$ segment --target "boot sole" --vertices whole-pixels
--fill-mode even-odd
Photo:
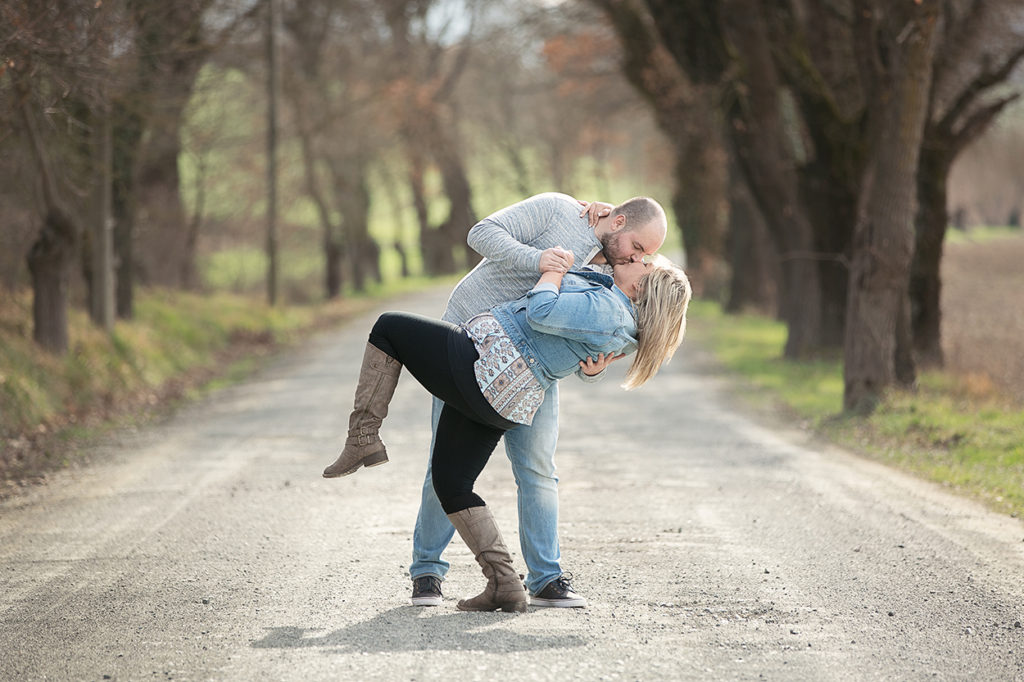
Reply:
[[[325,469],[322,475],[325,478],[336,478],[350,475],[356,472],[362,467],[370,468],[384,464],[389,462],[386,451],[382,451],[369,455],[359,462],[357,465],[346,471],[337,473],[330,473]]]
[[[464,612],[491,612],[498,611],[510,613],[525,613],[528,609],[528,605],[525,601],[498,605],[493,608],[468,608],[463,606],[463,604],[457,604],[457,609]]]
[[[536,607],[545,608],[586,608],[588,602],[584,599],[576,599],[554,600],[531,598],[531,605]]]

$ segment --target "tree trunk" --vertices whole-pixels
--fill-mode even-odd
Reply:
[[[95,214],[93,218],[92,259],[92,273],[89,279],[90,287],[90,315],[94,323],[109,332],[113,330],[115,313],[114,306],[114,276],[112,190],[112,126],[111,113],[107,110],[101,114],[102,120],[96,122],[101,131],[96,157],[98,187]]]
[[[144,108],[144,121],[147,137],[141,158],[137,184],[137,238],[133,240],[139,248],[136,255],[142,279],[153,284],[176,287],[184,285],[183,277],[195,272],[194,253],[190,253],[187,221],[182,199],[178,161],[181,151],[180,134],[184,112],[193,91],[197,77],[214,45],[203,40],[203,14],[210,0],[202,0],[192,3],[133,3],[139,36],[140,63],[135,95],[140,101],[135,107]]]
[[[419,228],[419,239],[425,272],[429,275],[451,274],[457,270],[453,252],[454,245],[445,226],[435,227],[430,224],[424,179],[425,163],[422,155],[418,151],[410,150],[410,166],[409,179],[413,202]]]
[[[467,244],[467,234],[477,221],[472,206],[472,193],[465,169],[464,162],[453,140],[435,149],[435,157],[440,168],[446,195],[449,201],[449,214],[439,231],[444,235],[444,239],[448,244],[447,251],[458,248],[463,254],[461,266],[465,270],[472,267],[482,258]],[[453,269],[449,272],[456,272],[461,265],[453,262]]]
[[[323,191],[316,170],[317,158],[314,150],[315,144],[313,132],[306,114],[307,105],[303,100],[299,91],[294,88],[290,88],[301,151],[306,192],[316,209],[321,228],[321,242],[324,255],[324,275],[325,293],[328,300],[334,299],[340,296],[343,283],[343,262],[346,256],[346,251],[341,238],[341,227],[336,225],[331,216],[331,208],[327,197]],[[339,197],[345,192],[342,188],[338,193]],[[313,79],[313,74],[307,73],[307,77]]]
[[[915,389],[917,384],[917,372],[913,349],[913,339],[911,327],[911,302],[908,295],[903,300],[898,313],[896,329],[896,345],[894,357],[894,379],[897,384],[906,389]]]
[[[854,11],[860,23],[865,78],[874,83],[869,114],[869,153],[855,230],[844,356],[844,410],[860,414],[871,413],[882,399],[882,392],[897,379],[897,354],[901,349],[901,326],[907,318],[909,274],[914,245],[914,222],[916,206],[916,175],[922,137],[928,111],[938,0],[925,0],[904,12],[891,11],[881,27],[871,22],[877,8],[859,7]],[[901,367],[901,379],[908,382],[907,367]]]
[[[726,312],[736,313],[748,310],[754,310],[773,316],[778,314],[778,284],[780,277],[778,255],[757,205],[742,179],[737,177],[731,186],[729,217],[730,226],[729,241],[729,261],[731,265],[731,280],[729,288],[729,297],[724,308]]]
[[[719,124],[705,98],[706,93],[700,93],[688,114],[689,124],[684,138],[675,140],[676,155],[672,206],[683,237],[688,267],[694,280],[695,293],[716,300],[723,298],[726,282],[722,273],[724,269],[728,182],[727,157],[722,144]]]
[[[790,156],[786,151],[784,130],[778,98],[779,88],[778,76],[773,66],[764,22],[759,4],[748,0],[731,0],[723,4],[721,12],[728,36],[740,52],[739,57],[744,72],[743,87],[735,87],[727,107],[727,124],[733,139],[737,160],[752,193],[756,198],[780,254],[782,275],[780,298],[780,309],[788,330],[784,356],[793,359],[811,355],[820,348],[821,294],[818,265],[814,257],[814,231],[799,197],[799,182]]]
[[[946,181],[948,177],[952,155],[927,145],[922,148],[917,181],[918,210],[915,234],[915,250],[911,270],[909,288],[913,345],[917,360],[923,367],[942,367],[943,353],[941,346],[941,283],[940,270],[944,240],[948,224]]]
[[[348,248],[349,270],[351,274],[354,290],[365,291],[369,279],[379,281],[379,247],[369,234],[368,227],[369,205],[369,192],[364,178],[357,178],[351,183],[348,190],[340,200],[340,206]]]
[[[80,227],[61,201],[48,155],[31,109],[29,89],[23,83],[16,83],[17,93],[21,100],[20,112],[41,179],[43,201],[46,208],[42,229],[27,255],[27,264],[31,275],[33,290],[33,337],[36,343],[49,352],[62,353],[68,349],[67,313],[69,277],[81,231]]]
[[[182,264],[181,279],[184,288],[191,290],[197,290],[201,287],[200,274],[197,267],[199,238],[202,229],[205,210],[208,164],[207,156],[200,155],[197,162],[195,187],[194,210],[188,221],[186,228],[185,247],[186,256]]]
[[[412,195],[414,211],[416,215],[419,232],[419,242],[425,274],[436,275],[442,271],[441,255],[436,236],[436,231],[431,229],[429,218],[424,180],[424,162],[422,157],[416,150],[409,148],[409,184]]]
[[[799,118],[791,123],[791,152],[799,173],[801,202],[814,228],[814,257],[817,262],[821,292],[821,325],[819,345],[827,351],[841,350],[844,342],[850,271],[851,246],[866,153],[864,147],[865,97],[863,80],[858,77],[858,64],[853,51],[853,37],[847,1],[840,6],[832,3],[812,2],[808,3],[774,3],[775,11],[767,12],[774,49],[772,55]]]
[[[379,261],[380,249],[369,233],[370,192],[367,181],[368,163],[356,153],[341,159],[334,156],[327,159],[332,178],[335,203],[341,215],[342,242],[345,246],[346,265],[355,291],[365,291],[368,277],[380,281]]]
[[[324,277],[325,293],[328,300],[332,300],[340,297],[344,280],[343,264],[345,256],[345,251],[339,243],[325,238],[323,245],[325,260],[325,268]]]
[[[143,119],[138,111],[123,102],[114,104],[112,111],[114,118],[112,135],[112,210],[114,221],[114,242],[116,277],[116,310],[118,319],[129,319],[133,318],[133,295],[135,272],[134,235],[137,210],[137,200],[136,196],[138,165],[143,135]]]
[[[695,290],[705,295],[719,295],[716,273],[724,269],[725,238],[728,228],[726,216],[728,185],[727,156],[723,150],[721,123],[717,118],[715,101],[719,94],[717,86],[695,86],[687,77],[682,67],[660,41],[655,23],[645,19],[645,10],[637,0],[591,0],[606,13],[623,47],[623,72],[632,85],[652,106],[657,124],[674,147],[675,155],[672,207],[679,225]],[[667,33],[672,34],[677,27],[671,27]]]
[[[267,285],[268,304],[272,306],[276,305],[278,297],[278,248],[277,229],[278,205],[278,137],[279,61],[277,37],[278,23],[278,7],[277,0],[267,0],[267,11],[265,41],[265,55],[267,70],[267,103],[266,140],[267,163],[266,167],[267,193],[266,223]]]
[[[406,136],[416,144],[424,145],[423,150],[436,165],[441,175],[443,188],[449,203],[448,217],[437,228],[427,225],[430,234],[423,241],[428,244],[433,257],[433,274],[451,274],[459,271],[460,267],[470,267],[481,259],[468,245],[466,239],[469,229],[477,222],[471,205],[472,195],[463,160],[459,151],[457,137],[453,126],[447,124],[438,110],[442,105],[436,103],[431,107],[427,107],[419,112],[417,121],[411,124]],[[456,250],[463,254],[461,262],[457,262],[454,255]],[[420,201],[425,201],[421,191]]]
[[[47,211],[41,232],[29,251],[27,258],[33,289],[33,338],[44,350],[60,355],[68,350],[68,321],[67,317],[69,278],[75,257],[77,228],[69,217],[58,210]]]
[[[172,122],[165,118],[151,129],[138,178],[138,222],[140,226],[138,262],[141,270],[138,274],[148,284],[180,288],[183,262],[186,257],[186,220],[181,194],[178,160],[181,152],[180,137],[180,110],[173,112],[163,112],[161,117],[172,116],[178,117]]]
[[[851,243],[856,216],[857,196],[859,189],[859,179],[848,181],[842,175],[847,168],[837,171],[832,165],[849,164],[856,155],[852,153],[837,153],[837,147],[844,151],[857,144],[852,140],[842,142],[832,139],[815,141],[816,157],[800,168],[800,178],[802,202],[814,227],[814,245],[821,289],[821,328],[819,344],[822,348],[839,350],[843,347],[849,290]],[[842,158],[837,163],[835,156]],[[835,131],[836,125],[828,129]]]

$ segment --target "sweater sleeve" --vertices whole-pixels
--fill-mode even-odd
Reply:
[[[548,226],[554,209],[554,199],[545,195],[538,195],[512,205],[495,213],[476,224],[468,233],[467,244],[484,257],[514,269],[538,272],[542,250],[531,245]]]

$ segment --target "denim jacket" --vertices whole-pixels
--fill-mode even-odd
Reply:
[[[580,370],[579,363],[589,357],[596,359],[599,353],[633,353],[637,348],[635,311],[631,301],[614,283],[611,276],[589,271],[577,271],[564,276],[560,290],[550,284],[539,285],[519,299],[494,306],[491,311],[545,389],[559,379]]]

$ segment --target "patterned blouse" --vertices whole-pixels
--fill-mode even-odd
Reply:
[[[476,346],[479,357],[474,366],[476,379],[483,395],[496,412],[509,421],[529,425],[545,397],[545,392],[523,358],[502,327],[490,313],[482,313],[470,319],[464,327]]]

